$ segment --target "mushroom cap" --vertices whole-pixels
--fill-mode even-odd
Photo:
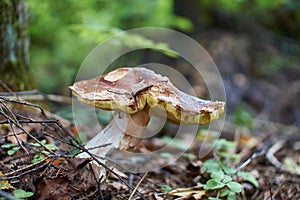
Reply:
[[[189,124],[205,124],[218,118],[224,111],[225,102],[204,100],[187,94],[181,91],[174,86],[168,78],[156,73],[149,69],[135,67],[137,68],[119,68],[107,74],[94,78],[77,82],[73,86],[69,86],[72,92],[80,101],[94,106],[94,107],[106,110],[119,110],[131,114],[138,112],[146,108],[153,108],[154,112],[150,113],[160,117],[166,111],[168,120],[178,124],[180,123]]]

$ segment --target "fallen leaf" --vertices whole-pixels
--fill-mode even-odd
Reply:
[[[8,180],[3,180],[1,181],[0,182],[0,189],[3,190],[10,189],[14,189],[14,187],[10,184]],[[0,178],[1,176],[2,175],[3,175],[1,171],[0,172]]]
[[[184,198],[193,197],[198,200],[202,198],[202,196],[206,194],[206,190],[205,189],[204,191],[202,186],[193,186],[195,187],[183,188],[178,188],[168,193],[169,195],[182,197]]]

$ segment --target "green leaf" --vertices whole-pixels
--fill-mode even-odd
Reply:
[[[50,152],[46,150],[43,150],[38,153],[41,153],[47,155],[51,154],[50,153]]]
[[[5,148],[10,148],[16,146],[15,144],[11,143],[9,144],[4,144],[0,147]]]
[[[8,150],[7,153],[8,155],[12,155],[17,151],[13,150]]]
[[[20,147],[18,146],[14,147],[13,146],[12,150],[16,151],[20,149]]]
[[[37,147],[38,147],[42,146],[38,143],[29,143],[29,145]]]
[[[70,153],[72,153],[70,154],[74,156],[78,154],[80,154],[78,153],[82,150],[76,148],[74,149],[72,149]]]
[[[223,161],[222,160],[221,165],[225,173],[230,175],[235,173],[236,172],[236,168],[235,170],[234,168],[230,166],[226,163]]]
[[[35,155],[34,156],[34,157],[32,161],[30,162],[32,163],[36,163],[46,158],[41,154],[37,154]]]
[[[216,179],[222,181],[224,178],[224,172],[222,171],[215,171],[217,172],[212,172],[210,176],[212,179]]]
[[[226,185],[232,192],[239,193],[241,192],[243,187],[240,183],[232,181],[227,183],[226,184]]]
[[[208,200],[222,200],[219,198],[213,197],[209,197]]]
[[[14,190],[13,194],[15,198],[22,199],[23,198],[27,198],[33,196],[34,193],[32,192],[27,192],[23,190],[19,189],[15,190]]]
[[[184,153],[183,156],[184,157],[190,160],[193,160],[197,158],[198,157],[191,153]]]
[[[206,161],[205,161],[202,166],[201,169],[201,170],[209,173],[221,171],[221,167],[220,166],[219,161],[218,161],[214,159],[210,159]]]
[[[233,180],[232,179],[230,176],[226,175],[224,175],[224,177],[222,181],[224,183],[226,183]]]
[[[253,123],[253,117],[251,113],[247,111],[244,105],[242,103],[235,111],[233,116],[233,120],[235,124],[243,126],[250,128],[252,127]]]
[[[223,152],[227,152],[234,149],[235,148],[237,144],[233,141],[229,141],[225,139],[221,138],[222,139],[217,139],[214,144],[214,148],[217,150],[219,150]]]
[[[162,185],[161,188],[165,193],[167,193],[173,190],[172,189],[170,186],[166,185]]]
[[[219,180],[217,179],[211,179],[206,182],[207,187],[211,190],[223,188],[223,187],[226,185]]]
[[[220,196],[223,197],[227,196],[229,194],[230,190],[227,188],[226,188],[222,191],[221,192]]]
[[[238,173],[237,175],[244,180],[249,182],[254,185],[254,186],[258,188],[259,186],[259,184],[254,175],[249,172],[238,172]]]
[[[236,193],[235,193],[231,191],[228,193],[227,200],[236,200]]]
[[[44,145],[49,149],[52,150],[56,150],[59,148],[54,144],[48,144]]]

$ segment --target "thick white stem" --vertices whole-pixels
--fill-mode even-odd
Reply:
[[[119,148],[120,143],[123,137],[128,123],[128,119],[125,114],[120,112],[121,113],[115,113],[113,118],[109,124],[93,138],[85,145],[85,148],[88,149],[91,154],[93,154],[98,157],[104,158],[109,151],[113,148]],[[82,153],[78,155],[78,157],[83,158],[87,158],[91,157],[85,152]]]
[[[113,118],[109,124],[100,132],[85,145],[85,148],[89,150],[90,153],[100,158],[100,159],[103,164],[105,164],[105,159],[101,159],[101,158],[105,158],[106,154],[112,149],[118,149],[126,151],[127,150],[134,149],[138,144],[140,142],[146,131],[146,127],[149,121],[148,111],[141,111],[131,115],[129,115],[123,112],[119,112],[115,113]],[[103,169],[94,162],[94,168],[99,175],[99,177],[105,174],[105,170]],[[90,156],[88,153],[84,152],[80,154],[79,153],[78,157],[83,158],[89,158]]]

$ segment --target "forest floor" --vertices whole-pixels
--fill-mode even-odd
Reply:
[[[188,151],[183,154],[179,159],[169,165],[158,170],[147,173],[128,173],[119,166],[110,167],[109,173],[106,180],[102,183],[98,182],[89,167],[91,159],[84,159],[73,157],[77,152],[75,148],[77,144],[76,131],[70,122],[65,120],[22,101],[1,98],[1,128],[0,155],[1,189],[9,193],[17,189],[35,193],[30,199],[128,199],[132,194],[132,199],[206,199],[210,197],[220,197],[223,187],[215,189],[209,189],[204,186],[210,178],[209,171],[203,167],[208,165],[208,160],[213,160],[217,162],[223,159],[234,172],[230,173],[223,169],[234,181],[240,183],[243,187],[241,192],[236,193],[237,199],[300,199],[300,182],[300,142],[299,127],[291,126],[259,120],[254,122],[253,128],[246,128],[226,122],[221,136],[212,132],[200,131],[194,140]],[[146,139],[139,148],[146,148],[150,149],[159,148],[166,144],[166,138]],[[203,143],[204,137],[207,149],[211,145],[211,150],[200,159],[198,155],[200,148]],[[255,181],[239,176],[237,172],[250,172]],[[173,148],[179,148],[186,143],[182,139]],[[165,155],[154,162],[164,163]]]

